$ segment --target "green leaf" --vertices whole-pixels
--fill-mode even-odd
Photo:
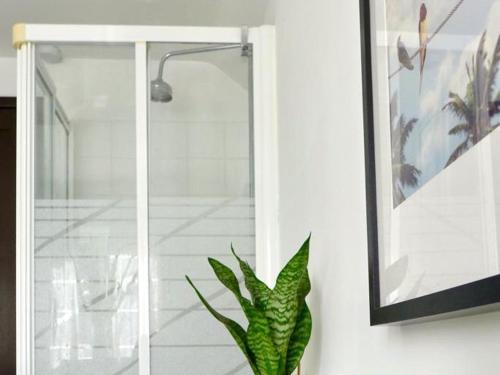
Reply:
[[[228,267],[214,258],[208,258],[208,261],[214,272],[221,283],[225,286],[238,298],[242,297],[241,292],[239,285],[239,282],[233,271]]]
[[[297,295],[298,301],[301,308],[303,303],[305,303],[305,298],[309,293],[311,289],[311,285],[307,268],[306,267],[305,272],[305,273],[302,278],[298,288]]]
[[[228,267],[217,260],[212,258],[207,258],[210,264],[219,281],[234,294],[241,306],[249,322],[251,317],[249,315],[251,314],[250,307],[252,307],[251,303],[246,297],[242,296],[238,281],[233,271]]]
[[[236,322],[224,316],[216,311],[208,302],[198,290],[188,276],[185,277],[194,290],[198,296],[200,300],[210,313],[220,322],[224,325],[231,335],[247,359],[255,375],[260,375],[256,365],[253,357],[247,345],[247,335],[244,329]]]
[[[236,253],[232,245],[231,244],[231,249],[234,256],[235,256],[239,263],[240,268],[244,276],[245,282],[246,287],[250,293],[254,306],[258,309],[264,311],[271,292],[271,289],[263,282],[257,278],[254,272],[247,262],[243,261]]]
[[[249,322],[247,337],[248,348],[255,359],[256,366],[262,375],[279,375],[280,357],[271,338],[270,328],[264,313],[255,308],[248,299],[242,296],[238,281],[234,273],[230,268],[213,258],[209,258],[209,262],[219,280],[225,286],[232,292],[238,300]]]
[[[307,304],[304,304],[298,317],[296,325],[290,339],[286,360],[286,370],[285,375],[290,375],[297,367],[300,361],[311,336],[312,324],[312,317]]]
[[[277,279],[276,286],[272,291],[266,306],[265,315],[269,323],[271,330],[271,336],[280,356],[284,362],[281,367],[286,367],[286,357],[290,338],[294,330],[299,312],[302,307],[305,296],[309,291],[310,285],[308,278],[307,266],[308,260],[310,236],[309,236],[297,253],[288,263],[280,273]]]
[[[295,256],[291,259],[278,276],[275,288],[271,290],[267,285],[258,279],[250,266],[239,257],[231,246],[232,252],[238,261],[245,280],[245,284],[251,295],[251,301],[243,296],[239,281],[233,271],[228,266],[210,257],[209,262],[219,281],[233,293],[239,302],[249,322],[247,332],[237,323],[228,318],[221,315],[211,307],[187,276],[186,277],[202,302],[214,317],[224,324],[231,334],[246,357],[255,375],[291,375],[298,365],[310,338],[312,326],[311,314],[306,304],[305,299],[311,288],[307,267],[309,252],[310,236],[304,243]]]
[[[280,366],[282,362],[281,358],[271,338],[271,334],[268,322],[263,312],[259,311],[255,307],[251,306],[250,311],[251,311],[250,316],[247,337],[248,346],[255,358],[256,364],[258,369],[262,375],[280,375],[283,373]]]

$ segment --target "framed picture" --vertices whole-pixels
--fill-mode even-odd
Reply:
[[[449,0],[433,1],[411,0],[360,0],[363,72],[366,177],[371,319],[372,325],[426,318],[438,318],[497,309],[500,305],[500,132],[500,24],[500,0]]]

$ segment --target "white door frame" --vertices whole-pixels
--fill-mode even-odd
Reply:
[[[241,43],[241,29],[232,27],[111,26],[101,25],[70,25],[16,24],[13,29],[13,45],[18,49],[17,160],[17,291],[17,375],[34,375],[33,360],[34,351],[33,328],[34,309],[33,286],[34,197],[33,182],[34,178],[33,147],[35,93],[35,43],[123,43],[135,45],[136,77],[136,127],[138,251],[139,315],[139,375],[149,375],[149,297],[148,242],[148,114],[149,92],[147,58],[147,42],[193,43]],[[273,26],[262,26],[249,29],[248,41],[253,47],[253,86],[254,154],[256,230],[256,260],[257,274],[269,284],[273,282],[279,266],[278,201],[278,167],[275,68],[275,39]]]

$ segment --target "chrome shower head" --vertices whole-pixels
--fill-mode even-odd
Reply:
[[[156,79],[151,81],[151,101],[166,103],[172,101],[173,95],[173,91],[171,86],[163,80],[163,72],[166,61],[171,57],[191,54],[202,53],[232,49],[242,48],[244,56],[249,56],[249,46],[246,41],[238,44],[227,44],[203,47],[167,52],[161,57],[158,68],[158,74]]]
[[[171,86],[167,83],[160,77],[159,77],[152,81],[151,82],[151,101],[158,102],[167,103],[173,100],[173,91]]]

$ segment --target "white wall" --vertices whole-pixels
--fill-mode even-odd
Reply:
[[[7,97],[16,95],[16,58],[0,58],[0,96]]]
[[[276,6],[277,0],[268,0],[267,3],[266,7],[264,20],[266,24],[270,25],[274,25],[275,24]]]
[[[283,262],[296,249],[311,230],[313,235],[310,267],[313,286],[310,298],[314,321],[313,336],[303,364],[303,375],[418,375],[483,375],[496,374],[500,365],[500,313],[496,313],[401,327],[369,327],[369,320],[366,234],[360,44],[358,2],[351,0],[278,0],[276,14],[278,53],[278,66],[280,181],[280,219]]]

